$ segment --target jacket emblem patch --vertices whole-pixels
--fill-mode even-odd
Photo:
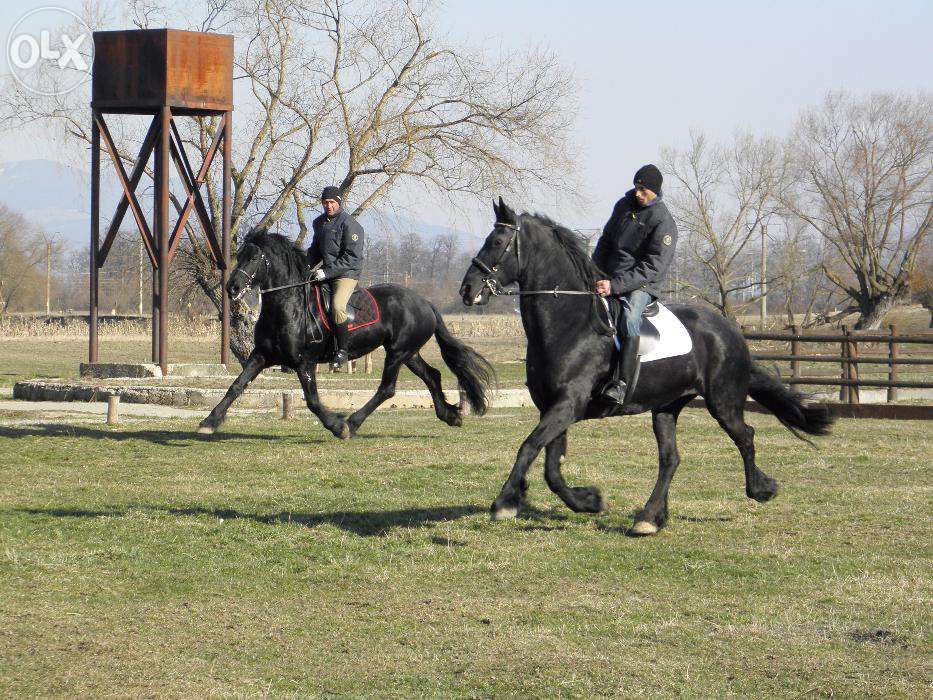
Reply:
[[[672,236],[669,234],[663,237],[662,241],[663,245],[668,246],[672,245]]]

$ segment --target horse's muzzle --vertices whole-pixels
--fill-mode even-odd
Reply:
[[[226,292],[233,301],[237,301],[247,292],[248,287],[234,278],[229,280],[226,286]]]
[[[477,292],[473,292],[473,285],[469,284],[463,284],[460,290],[460,294],[463,302],[466,306],[483,305],[487,303],[489,299],[489,289],[485,286],[480,287]]]

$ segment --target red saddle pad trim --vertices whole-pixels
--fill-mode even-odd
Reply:
[[[367,298],[375,311],[374,317],[361,323],[350,323],[348,326],[348,331],[353,331],[376,323],[381,320],[381,311],[379,305],[367,287],[361,287],[360,290]],[[324,311],[319,286],[315,285],[315,301],[319,316],[326,330],[331,331],[328,316]]]

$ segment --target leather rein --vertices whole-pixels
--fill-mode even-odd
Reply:
[[[603,321],[598,312],[594,314],[601,327],[602,331],[608,335],[615,335],[616,331],[607,300],[596,292],[575,290],[561,290],[557,285],[553,289],[541,290],[507,290],[502,288],[499,283],[493,276],[514,243],[519,272],[521,268],[520,244],[519,239],[520,226],[498,221],[494,226],[510,229],[512,232],[496,263],[490,267],[476,257],[472,258],[471,264],[475,266],[486,275],[483,279],[483,286],[489,290],[492,296],[518,296],[549,295],[555,298],[562,295],[590,296],[593,300],[593,306],[594,312],[598,301],[602,302],[609,323]]]

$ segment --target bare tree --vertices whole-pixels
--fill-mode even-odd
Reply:
[[[662,168],[672,181],[668,191],[668,200],[682,235],[682,242],[689,249],[693,264],[699,268],[693,280],[686,270],[678,270],[678,278],[688,291],[714,306],[724,315],[733,316],[736,293],[760,286],[759,278],[749,279],[748,266],[753,254],[753,242],[776,209],[773,194],[782,176],[781,157],[776,143],[767,139],[757,139],[747,134],[739,134],[728,145],[710,144],[702,133],[691,133],[690,145],[684,151],[668,148],[662,149]]]
[[[437,35],[431,24],[431,0],[348,2],[344,0],[209,0],[200,20],[190,21],[192,9],[177,2],[145,0],[131,4],[132,21],[142,28],[155,21],[199,30],[235,33],[237,79],[249,92],[249,103],[236,107],[232,223],[237,236],[252,229],[296,230],[303,241],[322,184],[338,182],[356,215],[388,198],[398,187],[420,185],[428,191],[455,196],[513,192],[529,185],[570,185],[571,170],[565,134],[574,112],[574,83],[553,54],[539,50],[496,57],[454,45]],[[0,99],[6,105],[7,123],[35,120],[60,124],[71,138],[88,144],[90,116],[84,102],[14,94]],[[177,262],[219,307],[218,275],[190,224]],[[252,349],[250,310],[238,305],[233,308],[232,349],[241,362]],[[186,144],[205,154],[214,138],[216,119],[197,119],[182,133]],[[216,178],[206,181],[207,201],[214,222],[221,221],[220,181]],[[124,138],[115,133],[123,160],[132,164],[139,134],[130,129]],[[295,226],[282,226],[293,215]]]
[[[838,306],[840,294],[838,288],[831,284],[823,273],[822,266],[829,251],[819,235],[805,222],[787,212],[782,212],[769,228],[770,244],[768,255],[768,266],[778,278],[778,285],[770,289],[768,295],[783,307],[787,327],[798,323],[808,328],[818,322],[824,322],[831,316],[830,309]]]
[[[51,252],[53,264],[57,267],[63,248],[62,242],[54,236],[44,233],[18,213],[0,202],[0,313],[15,309],[33,311],[45,307],[47,257]]]
[[[835,254],[822,265],[826,276],[852,299],[861,314],[855,328],[876,329],[895,302],[905,296],[920,251],[933,219],[933,198],[931,194],[931,169],[933,165],[933,102],[929,93],[912,96],[878,93],[859,100],[843,93],[830,93],[821,106],[803,113],[788,146],[793,171],[792,186],[781,195],[785,206],[819,232]]]

